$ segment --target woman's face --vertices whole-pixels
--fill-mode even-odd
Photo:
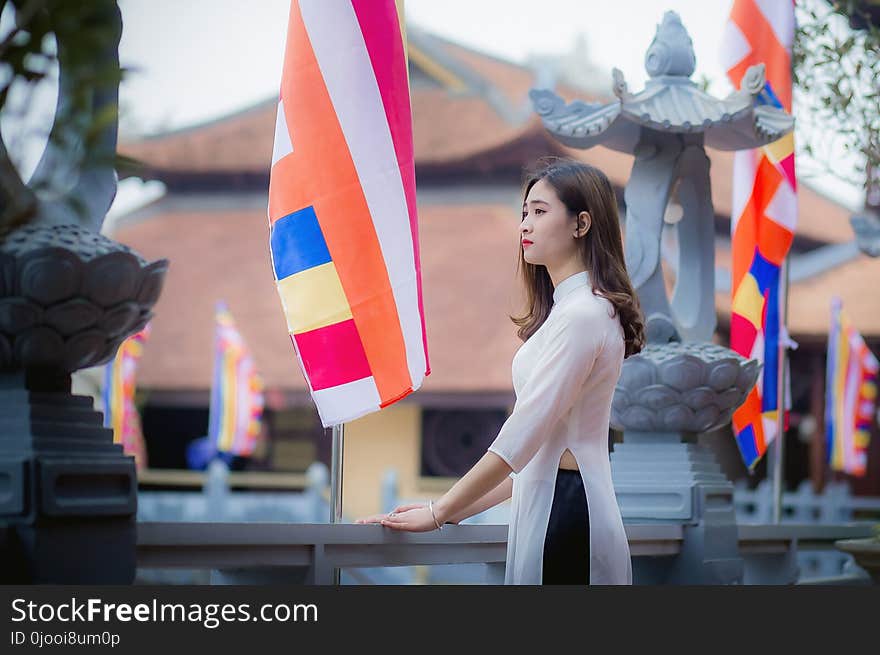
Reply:
[[[573,258],[578,256],[577,249],[578,242],[574,237],[577,221],[558,197],[553,187],[542,178],[532,186],[527,195],[523,207],[522,221],[520,227],[521,245],[525,261],[534,265],[543,265],[551,270],[560,267]]]

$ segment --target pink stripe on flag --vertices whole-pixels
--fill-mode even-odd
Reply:
[[[307,373],[312,389],[315,391],[345,384],[369,377],[371,373],[365,351],[353,319],[344,321],[306,332],[291,335]]]
[[[424,313],[418,232],[412,124],[406,55],[396,6],[393,0],[388,0],[382,5],[374,0],[352,0],[352,5],[361,29],[379,89],[392,139],[404,189],[412,234],[414,261],[416,271],[418,300],[425,356],[426,375],[430,374]],[[387,26],[390,22],[394,26],[392,38],[388,38]]]
[[[795,163],[794,154],[790,154],[779,163],[784,173],[793,190],[797,188],[795,169]]]

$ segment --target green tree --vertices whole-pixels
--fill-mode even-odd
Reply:
[[[796,113],[802,124],[806,123],[801,145],[814,160],[821,163],[834,175],[865,188],[868,205],[880,206],[880,27],[880,2],[876,0],[798,0],[798,22],[793,49],[794,82],[797,95]],[[833,148],[842,148],[845,153],[855,156],[855,174],[837,169],[828,154]]]

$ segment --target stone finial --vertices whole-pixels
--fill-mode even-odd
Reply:
[[[624,78],[623,72],[616,67],[612,69],[613,87],[613,91],[616,96],[623,101],[626,101],[630,99],[632,95],[628,90],[628,86]]]
[[[645,68],[651,78],[666,75],[688,77],[692,75],[695,69],[695,56],[692,41],[680,18],[676,12],[667,10],[645,57]]]

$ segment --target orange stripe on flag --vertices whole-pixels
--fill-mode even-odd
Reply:
[[[766,449],[766,445],[763,424],[761,418],[761,399],[758,394],[756,385],[750,391],[744,403],[734,412],[733,419],[734,427],[737,433],[741,432],[747,425],[751,424],[755,435],[756,445],[756,449],[759,454],[763,454]]]
[[[772,220],[766,218],[762,223],[760,230],[759,243],[758,247],[760,252],[763,257],[772,263],[781,266],[790,248],[793,239],[793,235],[788,229]]]
[[[738,221],[732,241],[737,246],[732,248],[732,290],[734,294],[739,287],[743,278],[748,272],[754,257],[754,251],[757,244],[757,208],[753,194],[744,207],[743,212]]]
[[[753,0],[738,0],[732,7],[730,16],[751,45],[752,51],[740,62],[729,71],[729,75],[739,84],[748,67],[758,63],[764,63],[766,67],[766,79],[771,80],[774,92],[787,111],[791,110],[792,93],[791,88],[790,58],[786,49],[778,40],[773,29]]]

